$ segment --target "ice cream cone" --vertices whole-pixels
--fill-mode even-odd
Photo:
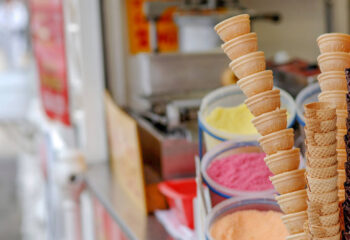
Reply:
[[[339,233],[334,236],[328,237],[323,237],[319,238],[317,237],[313,237],[312,240],[337,240],[341,239],[341,234]]]
[[[315,168],[319,168],[333,166],[331,165],[337,164],[337,156],[336,154],[332,156],[323,158],[318,157],[314,157],[310,156],[308,152],[306,153],[307,165],[310,167]]]
[[[284,215],[281,218],[287,229],[290,234],[295,234],[303,232],[303,230],[304,224],[307,219],[307,216],[306,211],[301,212]]]
[[[331,226],[326,226],[328,227],[322,226],[317,226],[309,224],[310,231],[313,236],[315,237],[322,238],[327,237],[331,237],[336,235],[339,234],[340,230],[340,225],[338,222],[338,224]]]
[[[287,240],[308,240],[307,236],[305,232],[300,233],[287,236],[286,239]]]
[[[257,37],[256,33],[252,32],[254,33],[247,33],[234,38],[230,40],[223,44],[222,43],[222,47],[224,51],[231,60],[234,60],[239,57],[258,50],[258,46]],[[344,75],[344,80],[345,78],[345,73]]]
[[[332,52],[350,52],[350,37],[348,34],[338,33],[327,33],[321,35],[317,38],[317,42],[321,53]]]
[[[253,119],[252,122],[256,128],[259,133],[263,136],[281,130],[285,129],[287,126],[287,118],[286,109],[276,109],[276,110],[262,114],[259,116]]]
[[[337,148],[340,149],[345,149],[345,146],[344,135],[346,135],[347,131],[346,129],[337,129],[337,135],[336,133],[337,143]]]
[[[305,118],[305,122],[308,130],[315,132],[323,132],[323,133],[331,131],[336,130],[336,118],[334,115],[334,118],[330,120],[321,121],[321,120],[309,118]]]
[[[328,215],[320,216],[319,218],[322,226],[330,226],[335,225],[339,223],[339,213],[338,211],[336,212]]]
[[[283,194],[290,193],[295,191],[304,189],[306,184],[304,175],[305,171],[305,169],[297,169],[299,170],[295,170],[283,173],[270,177],[270,179],[275,188],[278,193]]]
[[[345,75],[344,71],[333,71],[331,72],[325,72],[318,75],[318,81],[320,85],[322,91],[341,90],[346,91],[347,89],[346,81],[345,79]]]
[[[306,176],[308,188],[312,193],[323,193],[331,191],[338,188],[337,187],[338,176],[336,174],[336,176],[329,178],[321,179],[317,178],[313,178],[309,176]]]
[[[262,148],[266,154],[271,155],[279,151],[286,150],[288,150],[292,148],[294,144],[294,130],[292,129],[285,129],[277,132],[272,133],[265,136],[260,137],[258,140]]]
[[[344,169],[345,167],[344,168],[344,164],[347,160],[347,157],[345,149],[339,149],[335,150],[337,151],[337,157],[338,165],[338,169]]]
[[[347,109],[346,98],[346,91],[337,90],[333,90],[331,91],[324,91],[319,94],[318,98],[320,102],[329,102],[335,104],[336,108],[339,109]],[[349,55],[350,57],[350,54]]]
[[[338,199],[339,202],[344,202],[345,200],[345,189],[339,189],[338,192],[338,197],[339,201]]]
[[[337,184],[339,189],[344,189],[344,183],[346,180],[345,170],[338,170],[338,179]]]
[[[328,167],[314,168],[313,168],[309,166],[306,166],[306,169],[307,175],[313,178],[317,178],[322,179],[329,178],[333,177],[337,175],[337,164],[335,164]]]
[[[310,202],[326,204],[328,203],[332,203],[338,201],[338,189],[336,189],[332,191],[324,193],[314,193],[307,189],[307,195]]]
[[[347,129],[346,124],[347,114],[348,116],[347,110],[341,109],[337,109],[336,111],[337,119],[336,123],[337,129]]]
[[[248,97],[251,97],[262,92],[269,91],[267,90],[272,90],[273,86],[273,74],[271,70],[267,70],[259,72],[258,72],[241,79],[237,82],[238,86],[242,89],[243,93]]]
[[[308,209],[307,208],[308,213],[314,213],[320,216],[328,215],[339,211],[339,206],[338,201],[336,201],[329,203],[319,203],[315,202],[307,201]]]
[[[226,42],[234,38],[239,36],[250,32],[250,16],[247,14],[241,14],[243,15],[238,15],[225,20],[221,22],[215,26],[215,29],[218,34],[223,41]]]
[[[304,188],[303,190],[299,190],[294,192],[289,193],[280,195],[275,197],[280,207],[285,214],[289,214],[304,211],[308,208],[307,207],[306,201],[307,197],[306,191]]]
[[[299,148],[295,148],[289,150],[279,151],[276,153],[265,157],[265,161],[270,170],[274,175],[298,169],[300,162],[300,152]]]
[[[316,119],[321,121],[330,120],[334,119],[336,116],[335,104],[324,102],[314,102],[312,103],[311,103],[304,105],[305,113],[305,118],[309,118]],[[309,130],[311,130],[310,127]]]
[[[320,68],[321,72],[340,71],[344,71],[345,68],[349,68],[350,66],[350,55],[349,53],[341,52],[332,52],[328,53],[324,53],[318,56],[317,60]]]
[[[325,146],[333,144],[336,142],[337,131],[335,130],[324,133],[319,133],[308,130],[308,128],[306,127],[304,128],[307,141],[312,145],[319,146]]]
[[[314,157],[324,158],[336,155],[336,150],[337,144],[335,143],[331,145],[327,146],[317,146],[309,145],[306,141],[306,147],[309,154],[309,156]]]
[[[313,211],[309,211],[309,208],[307,211],[308,219],[308,221],[310,225],[321,226],[320,215],[317,213]]]
[[[275,90],[266,91],[255,95],[246,99],[245,103],[254,116],[256,117],[262,114],[273,111],[279,108],[280,108],[280,91],[277,89],[273,89]]]
[[[241,79],[258,72],[264,71],[266,68],[266,62],[264,52],[260,51],[255,52],[249,53],[238,58],[232,61],[229,65],[232,70],[239,79]]]

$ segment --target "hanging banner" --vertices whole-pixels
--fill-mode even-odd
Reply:
[[[69,110],[69,97],[68,90],[67,65],[65,51],[64,23],[63,6],[62,0],[30,0],[31,20],[31,30],[34,54],[36,59],[40,82],[40,86],[41,100],[46,114],[50,119],[59,121],[65,125],[70,126],[71,124]]]

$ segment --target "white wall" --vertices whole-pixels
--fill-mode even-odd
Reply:
[[[271,22],[262,21],[256,22],[253,26],[254,31],[258,33],[259,48],[265,52],[267,57],[271,57],[274,53],[281,50],[285,50],[293,57],[299,57],[311,61],[316,61],[319,52],[316,40],[318,36],[326,31],[326,22],[324,4],[323,0],[273,0],[242,0],[242,4],[259,12],[279,12],[282,16],[282,21],[278,24],[271,24]],[[347,31],[348,27],[347,18],[348,9],[346,0],[336,0],[334,9],[336,10],[334,16],[335,30],[340,31]]]

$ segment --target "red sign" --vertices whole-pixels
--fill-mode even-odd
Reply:
[[[38,68],[40,83],[41,100],[46,114],[51,119],[59,121],[68,126],[70,125],[68,85],[67,74],[67,68],[65,50],[64,24],[62,0],[31,0],[30,4],[31,10],[31,28],[34,52]]]

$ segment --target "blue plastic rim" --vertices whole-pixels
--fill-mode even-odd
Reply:
[[[255,198],[251,197],[237,197],[237,198],[225,200],[214,207],[211,212],[207,215],[205,223],[205,236],[207,240],[213,240],[210,235],[211,226],[216,220],[225,215],[232,213],[236,210],[240,211],[240,207],[241,208],[247,207],[247,209],[243,209],[241,210],[253,209],[265,211],[269,211],[270,210],[274,211],[281,212],[281,211],[276,201],[273,197],[260,197]]]
[[[219,156],[224,153],[233,149],[245,147],[259,147],[259,143],[255,141],[239,142],[234,141],[236,140],[230,140],[232,141],[227,141],[217,146],[213,149],[211,151],[207,152],[201,162],[201,172],[203,181],[208,187],[210,191],[221,197],[226,198],[230,198],[238,196],[245,196],[254,195],[265,196],[274,194],[276,192],[272,189],[268,189],[263,191],[247,191],[237,190],[226,188],[218,184],[207,175],[206,171],[211,161],[215,160]],[[233,193],[228,195],[231,191]]]
[[[257,142],[238,142],[233,145],[223,149],[212,156],[212,158],[216,158],[216,157],[224,152],[225,152],[232,149],[241,147],[250,146],[259,146]],[[227,195],[219,191],[214,188],[208,183],[204,177],[202,177],[203,182],[204,182],[209,189],[210,190],[216,194],[220,196],[228,199],[232,197],[233,196]],[[214,150],[215,152],[215,149]]]

